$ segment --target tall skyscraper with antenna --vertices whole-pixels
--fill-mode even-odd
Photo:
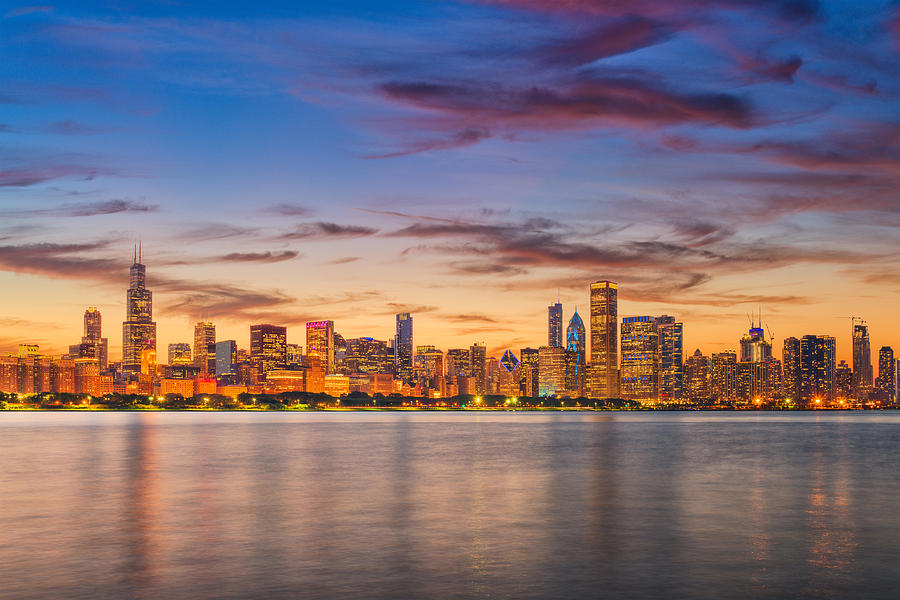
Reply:
[[[126,319],[123,324],[123,371],[133,373],[140,372],[141,366],[142,353],[146,350],[156,351],[156,324],[152,319],[152,292],[146,288],[146,267],[142,264],[141,247],[137,246],[134,252],[133,264],[130,268],[130,285],[126,294]]]

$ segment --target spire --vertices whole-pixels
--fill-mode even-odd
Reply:
[[[135,244],[133,251],[133,264],[136,264],[137,262],[137,247]]]
[[[138,248],[138,262],[141,262],[142,260],[142,246],[141,248],[142,243],[143,242],[139,241]]]

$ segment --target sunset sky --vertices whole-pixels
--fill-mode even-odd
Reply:
[[[332,2],[187,3],[120,1],[29,6],[0,2],[0,352],[31,341],[56,354],[79,340],[84,308],[100,307],[113,359],[119,360],[131,248],[141,239],[159,332],[158,348],[191,339],[194,321],[215,321],[218,337],[248,345],[250,323],[287,324],[289,342],[305,344],[304,322],[332,318],[343,336],[391,337],[396,311],[414,313],[415,343],[460,348],[484,340],[493,353],[546,343],[546,307],[560,294],[566,323],[575,305],[587,317],[589,281],[607,279],[620,282],[619,316],[671,314],[685,321],[685,352],[733,349],[759,307],[776,340],[813,333],[838,336],[838,358],[849,358],[850,315],[864,316],[871,328],[873,355],[885,343],[900,351],[900,10],[897,2],[786,0],[515,0]]]

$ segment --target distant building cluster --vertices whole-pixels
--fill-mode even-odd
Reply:
[[[772,355],[772,336],[756,321],[739,341],[739,351],[724,351],[705,356],[698,350],[684,359],[683,344],[684,325],[674,317],[642,315],[618,318],[618,284],[608,281],[591,282],[588,329],[576,308],[564,329],[563,306],[558,301],[548,307],[548,344],[534,348],[508,349],[499,357],[488,356],[484,343],[443,351],[431,345],[414,345],[413,314],[397,313],[395,336],[387,341],[368,337],[346,338],[336,331],[332,320],[309,321],[305,327],[305,345],[289,342],[287,327],[271,324],[251,324],[249,349],[239,348],[235,340],[217,340],[215,323],[205,321],[195,324],[193,341],[168,344],[165,364],[159,364],[151,291],[146,288],[146,270],[136,249],[127,292],[121,362],[109,362],[107,338],[102,337],[101,314],[94,306],[84,312],[84,336],[62,356],[44,356],[37,345],[21,344],[17,353],[0,357],[0,392],[30,394],[45,392],[102,395],[119,393],[151,396],[219,394],[234,398],[243,393],[310,392],[340,397],[356,392],[373,396],[394,394],[433,399],[467,396],[499,395],[509,397],[595,399],[618,398],[652,404],[768,404],[774,401],[797,406],[829,406],[868,403],[893,404],[897,399],[898,363],[890,346],[879,349],[878,376],[874,377],[867,324],[852,316],[852,365],[836,361],[836,338],[818,335],[785,338],[781,361]]]

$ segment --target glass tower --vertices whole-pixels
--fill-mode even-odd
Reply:
[[[396,372],[399,378],[405,381],[410,381],[413,374],[413,319],[410,313],[400,313],[396,315],[396,330],[394,342],[394,353]]]
[[[617,397],[619,393],[618,360],[617,284],[609,281],[600,281],[590,284],[590,318],[591,340],[590,397],[597,398]]]
[[[152,319],[152,292],[146,288],[146,270],[144,265],[140,263],[141,257],[136,249],[133,264],[130,268],[130,285],[126,294],[126,319],[123,324],[123,371],[133,373],[141,372],[141,361],[144,351],[156,351],[156,324]]]
[[[562,329],[563,312],[561,303],[558,302],[548,307],[548,346],[553,347],[563,347]]]

